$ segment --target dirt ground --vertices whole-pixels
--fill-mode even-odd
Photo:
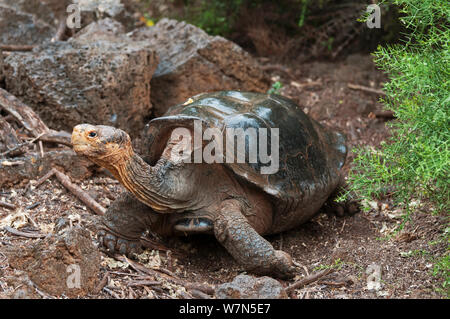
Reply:
[[[441,239],[445,226],[445,217],[433,214],[425,208],[415,209],[409,221],[400,232],[403,212],[386,199],[379,202],[369,202],[372,210],[345,217],[322,214],[298,228],[281,234],[267,237],[276,249],[282,249],[290,254],[299,266],[298,279],[322,269],[331,268],[335,271],[313,283],[291,293],[289,298],[442,298],[446,296],[440,290],[442,279],[431,275],[435,259],[443,255],[448,244]],[[349,83],[379,89],[386,78],[375,68],[369,55],[352,55],[339,62],[316,62],[286,65],[282,69],[271,71],[274,80],[284,83],[280,93],[295,100],[310,115],[321,122],[335,127],[347,134],[351,146],[360,145],[376,146],[387,136],[386,119],[374,117],[374,113],[383,109],[377,94],[348,88]],[[188,281],[216,285],[230,281],[244,271],[211,236],[198,236],[186,238],[155,238],[171,252],[147,250],[139,261],[148,267],[168,270],[177,277]],[[97,217],[61,185],[54,177],[37,188],[26,188],[28,181],[9,189],[1,189],[0,200],[12,202],[18,207],[14,212],[0,207],[0,220],[15,214],[23,221],[22,230],[37,231],[44,234],[51,233],[60,217],[66,218],[71,226],[79,225],[90,230],[95,239],[94,221]],[[129,285],[130,281],[139,279],[141,275],[132,266],[114,260],[102,252],[102,264],[99,280],[108,275],[106,285],[98,294],[91,294],[86,298],[184,298],[190,296],[180,285],[165,283],[161,286]],[[106,208],[123,189],[116,181],[104,174],[98,174],[78,184]],[[0,294],[9,294],[13,288],[3,278],[15,274],[1,250],[16,245],[26,245],[39,240],[19,237],[2,230],[0,234]],[[371,280],[381,274],[378,287],[370,290]],[[293,281],[280,281],[285,287]],[[352,155],[350,153],[347,167],[351,164]]]

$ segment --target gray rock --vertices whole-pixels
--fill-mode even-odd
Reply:
[[[156,116],[160,116],[171,106],[183,102],[188,98],[199,93],[211,91],[226,90],[236,90],[262,92],[266,92],[269,87],[270,83],[256,61],[246,52],[236,44],[218,36],[210,36],[200,29],[192,25],[174,20],[162,19],[153,27],[146,27],[138,29],[128,35],[133,39],[147,41],[148,45],[155,50],[160,58],[160,62],[151,82],[153,88],[152,101]]]
[[[42,43],[50,39],[54,35],[56,31],[55,27],[39,19],[34,15],[22,12],[11,6],[7,6],[0,1],[0,44],[17,45],[33,45]]]
[[[31,52],[14,52],[4,59],[2,72],[6,89],[34,109],[51,129],[71,131],[74,125],[85,123],[112,125],[128,131],[132,136],[136,136],[144,125],[144,118],[151,113],[150,90],[150,80],[157,65],[157,58],[152,50],[143,42],[133,41],[120,34],[121,28],[114,21],[101,21],[90,25],[75,38],[67,42],[48,43],[35,49]]]
[[[129,42],[130,40],[125,34],[125,28],[121,23],[116,21],[109,18],[106,18],[90,24],[78,32],[73,38],[77,43],[82,43],[87,44],[98,41],[110,41],[114,42],[123,41]]]
[[[232,282],[223,284],[217,287],[215,292],[217,299],[287,299],[287,296],[281,284],[276,280],[266,276],[258,278],[246,275],[239,275],[234,278]]]
[[[39,2],[41,3],[49,9],[50,9],[54,16],[58,19],[63,16],[67,16],[67,7],[75,1],[72,0],[23,0],[32,4],[33,3]]]
[[[46,5],[43,1],[37,0],[0,0],[0,6],[6,6],[14,9],[17,11],[28,14],[33,15],[34,17],[51,25],[56,26],[57,24],[56,18],[54,13],[50,7]]]
[[[20,12],[32,15],[36,19],[52,26],[56,28],[62,18],[66,19],[69,15],[67,11],[68,6],[76,2],[72,0],[0,0],[0,5],[11,7]],[[141,12],[139,3],[134,0],[121,0],[122,6],[117,6],[115,3],[111,11],[111,7],[104,13],[104,17],[110,16],[114,16],[114,19],[125,25],[125,29],[128,31],[134,30],[138,21],[135,15],[136,12]],[[81,27],[84,27],[97,20],[98,20],[97,16],[94,10],[92,11],[81,11]],[[74,33],[80,30],[74,29]],[[124,9],[122,10],[117,10],[121,7]],[[98,1],[94,3],[98,6]],[[89,8],[92,9],[96,6]]]
[[[7,284],[9,288],[3,291],[4,295],[0,295],[0,299],[39,299],[43,298],[37,293],[35,286],[25,271],[15,270],[12,276],[2,276],[4,280]]]
[[[66,173],[73,179],[78,180],[82,180],[91,176],[95,165],[86,158],[80,158],[76,153],[71,150],[61,150],[59,151],[49,151],[45,152],[43,157],[39,154],[32,154],[21,157],[15,157],[9,161],[0,160],[0,187],[6,187],[22,181],[25,179],[37,179],[45,174],[54,167],[58,167],[63,168]]]
[[[123,11],[124,6],[120,0],[74,0],[75,3],[77,3],[82,11],[97,11],[100,15],[105,13],[113,17],[117,15]]]

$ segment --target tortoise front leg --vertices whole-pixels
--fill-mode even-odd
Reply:
[[[136,199],[133,195],[128,192],[124,192],[111,204],[101,221],[98,235],[100,243],[106,247],[112,253],[116,252],[130,256],[141,251],[142,247],[140,240],[142,233],[149,228],[152,223],[152,217],[154,217],[150,208]]]
[[[275,250],[271,244],[257,233],[254,228],[250,225],[241,211],[241,206],[237,200],[228,200],[223,202],[219,213],[214,223],[214,232],[217,239],[238,262],[243,265],[247,271],[263,275],[271,275],[283,278],[289,278],[295,275],[295,271],[291,257],[286,253],[280,250]]]

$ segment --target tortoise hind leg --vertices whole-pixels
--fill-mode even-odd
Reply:
[[[244,215],[242,214],[240,205],[237,200],[228,200],[223,202],[220,210],[214,222],[214,232],[217,239],[238,262],[243,265],[245,269],[251,272],[263,275],[272,275],[283,278],[289,278],[295,276],[295,269],[293,265],[291,257],[286,253],[279,250],[275,250],[271,244],[257,233],[253,227],[248,222]]]
[[[347,215],[351,216],[361,211],[361,205],[357,199],[356,195],[351,192],[347,195],[347,199],[342,202],[336,202],[336,199],[343,194],[348,193],[348,186],[344,180],[343,180],[336,189],[329,197],[323,206],[325,213],[330,214],[334,214],[340,217]]]
[[[99,226],[98,238],[101,245],[105,246],[111,253],[118,253],[130,256],[141,251],[142,247],[140,240],[142,233],[149,228],[152,223],[153,214],[150,208],[139,201],[130,193],[124,192],[112,203],[103,217]]]

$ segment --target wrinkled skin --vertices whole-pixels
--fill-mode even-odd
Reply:
[[[150,154],[143,159],[133,151],[129,137],[125,132],[111,127],[83,124],[75,127],[72,136],[73,150],[109,170],[128,191],[120,196],[108,209],[99,232],[100,241],[111,251],[131,255],[140,251],[139,237],[146,229],[165,236],[201,233],[211,233],[246,270],[258,274],[267,274],[283,278],[293,277],[295,268],[289,255],[274,248],[262,235],[275,233],[292,228],[310,219],[340,185],[340,171],[345,159],[346,148],[341,135],[329,132],[308,117],[290,101],[280,97],[261,94],[233,92],[220,92],[192,98],[190,103],[178,106],[168,111],[167,121],[164,117],[151,122],[147,144]],[[193,131],[186,116],[208,110],[210,123],[222,122],[245,127],[261,118],[267,123],[275,118],[263,119],[267,114],[258,103],[270,109],[272,113],[281,118],[280,129],[280,171],[274,175],[260,175],[249,164],[185,163],[174,150],[184,142],[172,131],[177,127],[185,127]],[[231,111],[227,116],[217,118],[217,114],[224,114]],[[336,206],[329,201],[328,208],[332,209]],[[277,108],[284,109],[277,114]],[[220,112],[210,112],[214,108]],[[265,193],[267,188],[272,194]]]

